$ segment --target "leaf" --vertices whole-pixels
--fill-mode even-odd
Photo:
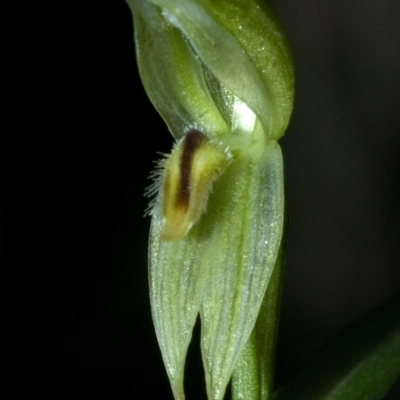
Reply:
[[[273,400],[374,400],[381,399],[400,374],[400,295],[390,302],[361,320],[351,325],[331,343],[311,360],[295,378],[276,393]]]

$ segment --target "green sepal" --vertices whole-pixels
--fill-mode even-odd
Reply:
[[[145,89],[151,101],[166,123],[170,131],[176,139],[182,137],[189,128],[198,127],[203,131],[216,136],[220,136],[228,130],[227,125],[213,101],[209,93],[205,79],[202,65],[199,59],[194,53],[190,45],[180,30],[170,24],[164,17],[160,8],[146,0],[127,0],[134,17],[135,40],[138,68]]]
[[[260,309],[256,323],[244,349],[243,349],[235,366],[232,378],[232,400],[271,400],[273,393],[273,383],[276,341],[278,326],[283,269],[283,258],[285,243],[283,238],[280,248]]]
[[[176,399],[183,399],[183,379],[184,363],[194,324],[199,310],[201,318],[201,345],[209,400],[222,399],[238,357],[245,345],[255,324],[262,300],[277,257],[283,231],[283,170],[281,150],[276,141],[270,141],[260,157],[256,160],[250,157],[242,157],[231,164],[221,178],[216,181],[208,202],[207,211],[186,236],[177,242],[167,242],[159,239],[163,222],[159,204],[155,207],[151,228],[149,258],[150,293],[153,317],[157,336],[173,391]]]
[[[293,104],[293,68],[290,54],[278,22],[264,2],[256,0],[233,0],[225,1],[203,0],[127,0],[133,10],[135,22],[135,32],[139,70],[146,90],[153,103],[165,120],[173,135],[178,138],[191,126],[203,126],[207,133],[216,137],[229,133],[231,126],[226,126],[223,118],[224,110],[216,111],[220,105],[208,91],[204,76],[204,69],[211,72],[215,78],[229,94],[226,98],[237,97],[254,112],[262,123],[264,134],[267,140],[276,140],[283,136],[288,124]]]

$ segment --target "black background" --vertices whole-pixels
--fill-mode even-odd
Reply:
[[[142,218],[147,201],[142,195],[157,152],[168,152],[173,142],[170,135],[144,93],[137,73],[130,11],[122,0],[4,2],[4,96],[6,100],[1,138],[0,249],[4,289],[4,329],[9,339],[3,341],[6,356],[7,380],[16,398],[21,393],[39,394],[42,399],[74,398],[91,399],[172,398],[152,325],[147,288],[147,239],[150,220]],[[365,2],[361,1],[336,2],[273,0],[293,54],[296,74],[296,97],[292,122],[281,143],[284,152],[289,212],[289,239],[277,359],[276,381],[278,385],[289,379],[314,352],[345,325],[390,298],[400,287],[400,254],[398,248],[400,229],[400,3],[396,1]],[[187,399],[204,399],[203,377],[197,346],[197,330],[187,366]],[[387,398],[399,398],[399,384]]]

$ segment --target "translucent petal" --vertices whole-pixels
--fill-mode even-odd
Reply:
[[[245,345],[255,323],[260,307],[277,255],[283,228],[283,167],[280,146],[275,142],[271,142],[259,160],[244,158],[238,161],[218,183],[216,189],[225,195],[225,199],[229,202],[215,230],[215,244],[203,255],[202,264],[213,264],[200,308],[202,331],[201,345],[206,376],[208,398],[214,400],[222,399],[238,356]],[[210,207],[214,206],[210,198]]]
[[[280,147],[275,141],[270,141],[267,148],[257,160],[247,156],[234,161],[215,184],[213,192],[209,198],[207,211],[187,235],[177,242],[170,242],[160,239],[163,223],[160,202],[155,208],[152,223],[149,254],[150,264],[150,290],[153,318],[159,344],[176,399],[183,399],[183,377],[185,358],[199,308],[202,320],[202,348],[209,399],[221,399],[231,375],[234,364],[254,325],[278,250],[282,234],[283,214],[283,171]]]
[[[158,340],[172,388],[176,399],[184,399],[183,388],[183,374],[187,349],[191,339],[193,327],[195,323],[204,289],[209,277],[209,270],[213,267],[201,262],[205,250],[213,239],[207,232],[207,228],[200,223],[194,227],[185,237],[176,242],[165,241],[160,239],[163,223],[160,206],[157,205],[153,216],[150,236],[149,261],[150,294],[153,320]]]
[[[189,128],[198,127],[203,131],[216,136],[220,136],[228,130],[227,125],[211,98],[205,81],[202,63],[194,53],[190,45],[180,30],[170,24],[163,16],[160,8],[145,0],[127,0],[133,12],[138,66],[142,81],[148,95],[155,107],[164,119],[175,138],[181,138]]]
[[[204,0],[149,0],[160,6],[167,21],[181,30],[198,57],[224,86],[253,110],[261,121],[268,139],[279,139],[284,133],[289,121],[293,100],[293,72],[290,54],[277,21],[264,2],[253,0],[234,0],[226,1]]]

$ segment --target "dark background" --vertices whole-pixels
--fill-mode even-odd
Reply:
[[[147,239],[150,220],[142,217],[148,201],[142,195],[157,152],[169,152],[173,140],[145,95],[136,68],[130,11],[122,0],[4,2],[4,93],[6,100],[1,138],[0,261],[3,267],[5,331],[10,338],[3,341],[8,382],[15,396],[24,393],[39,394],[42,399],[93,399],[172,398],[151,321],[147,281]],[[276,384],[284,383],[301,367],[302,363],[344,326],[385,301],[400,289],[400,156],[400,3],[394,0],[333,2],[276,0],[272,2],[281,21],[293,54],[296,74],[296,97],[292,122],[281,143],[284,151],[289,213],[289,240],[277,358]],[[187,399],[204,399],[203,376],[197,348],[198,336],[196,332],[187,367]],[[387,398],[399,398],[399,384]]]

